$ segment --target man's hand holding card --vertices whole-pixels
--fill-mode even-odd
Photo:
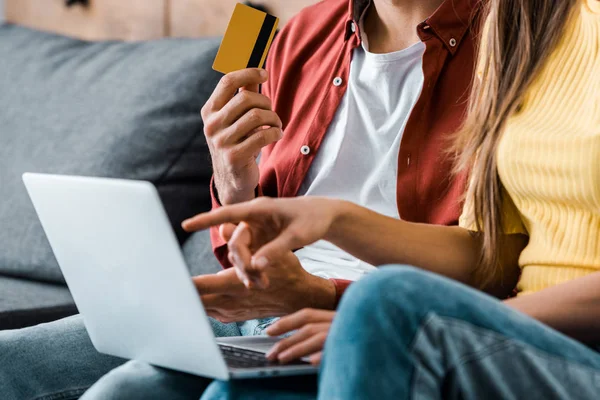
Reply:
[[[256,160],[262,148],[282,138],[282,123],[279,117],[272,109],[271,99],[259,93],[259,86],[267,81],[268,73],[262,68],[278,24],[278,19],[268,14],[242,4],[237,4],[213,66],[215,70],[225,73],[210,99],[202,109],[205,134],[213,162],[215,192],[221,205],[233,204],[249,200],[255,197],[255,190],[258,186],[259,174]]]

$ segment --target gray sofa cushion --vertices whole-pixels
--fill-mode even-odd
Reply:
[[[0,274],[54,282],[64,281],[21,181],[21,176],[24,171],[114,177],[149,180],[157,186],[166,209],[181,241],[186,237],[179,227],[180,220],[209,208],[210,159],[203,134],[199,111],[221,76],[210,69],[218,46],[218,39],[173,39],[135,43],[110,42],[90,43],[6,24],[0,28]]]
[[[190,236],[183,246],[183,253],[191,274],[193,276],[216,273],[222,269],[212,250],[209,231],[200,231],[202,232],[197,232]]]
[[[0,277],[0,330],[20,328],[54,320],[75,314],[77,311],[68,289],[62,285],[31,281],[16,278]]]

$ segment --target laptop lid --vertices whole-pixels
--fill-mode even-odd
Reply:
[[[183,372],[224,380],[230,379],[229,372],[215,339],[210,323],[192,282],[178,243],[155,187],[149,182],[25,173],[23,179],[40,220],[94,345],[99,352],[129,359],[135,359]]]

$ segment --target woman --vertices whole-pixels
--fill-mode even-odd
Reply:
[[[598,398],[600,391],[600,355],[593,346],[600,344],[600,0],[492,0],[483,36],[478,80],[474,83],[469,117],[456,142],[458,169],[473,167],[461,227],[428,226],[394,220],[348,203],[319,197],[283,200],[261,199],[198,216],[184,223],[186,229],[195,230],[230,222],[221,230],[230,241],[234,264],[243,280],[255,285],[269,285],[262,273],[284,253],[323,238],[371,264],[415,265],[421,268],[395,267],[376,273],[355,284],[345,296],[332,327],[333,313],[308,310],[282,319],[269,330],[274,336],[301,328],[296,334],[281,342],[270,355],[283,361],[311,354],[312,361],[319,364],[324,338],[329,334],[321,370],[319,399],[393,398]],[[253,383],[261,386],[254,393],[250,384],[215,384],[205,396],[225,396],[242,387],[245,398],[264,398],[270,395],[314,398],[316,393],[300,394],[292,387],[286,391],[269,391],[269,383]],[[467,286],[492,291],[518,280],[518,297],[501,302]]]

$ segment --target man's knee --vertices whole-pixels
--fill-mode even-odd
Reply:
[[[17,330],[0,331],[0,386],[2,390],[3,398],[29,398],[33,396],[39,391],[49,390],[53,385],[50,371],[58,367],[63,368],[73,355],[64,350],[76,347],[79,348],[80,340],[85,340],[89,342],[81,318],[75,316],[66,319]]]
[[[55,351],[64,347],[70,347],[74,343],[83,340],[89,341],[83,322],[79,316],[74,316],[57,321],[17,330],[0,331],[0,363],[3,371],[5,366],[17,363],[34,365],[43,362],[54,361],[59,356],[63,353]]]
[[[113,370],[104,376],[85,393],[81,400],[97,399],[102,400],[169,399],[174,400],[196,398],[200,398],[209,382],[206,378],[200,377],[158,367],[139,361],[131,361]]]
[[[34,336],[29,331],[23,330],[0,331],[0,387],[3,388],[3,393],[9,398],[18,398],[19,396],[28,395],[28,386],[26,381],[27,369],[35,359],[35,348],[36,341],[31,340]]]
[[[223,381],[215,381],[209,385],[203,396],[201,400],[231,400],[235,399],[235,391],[234,383],[230,381],[227,382]]]
[[[128,400],[153,398],[151,391],[156,386],[155,381],[160,379],[160,370],[148,364],[138,361],[130,361],[113,370],[103,377],[89,389],[82,398],[87,400],[96,399],[116,400],[119,399]]]

